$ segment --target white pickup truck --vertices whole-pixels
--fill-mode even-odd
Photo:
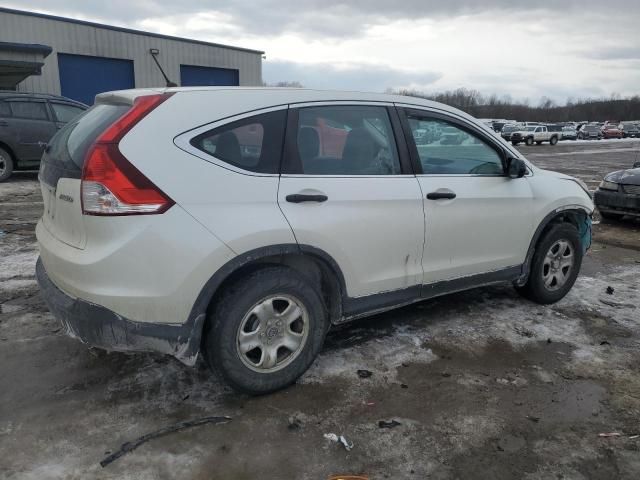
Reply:
[[[560,138],[561,132],[550,132],[546,126],[539,125],[537,126],[527,126],[518,131],[512,132],[510,139],[514,146],[523,142],[530,146],[534,144],[534,142],[539,145],[544,142],[548,142],[552,145],[556,145]]]

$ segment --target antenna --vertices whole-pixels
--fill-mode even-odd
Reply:
[[[156,58],[159,53],[160,53],[159,49],[155,48],[151,48],[149,51],[153,59],[164,78],[166,83],[166,87],[177,87],[177,84],[169,80],[169,79],[162,68],[157,58]]]

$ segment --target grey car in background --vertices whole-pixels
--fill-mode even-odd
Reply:
[[[35,94],[10,91],[0,91],[0,182],[9,178],[14,170],[25,169],[37,169],[45,146],[57,131],[88,108],[85,104],[64,97],[45,94]]]
[[[562,128],[562,135],[561,140],[576,140],[577,138],[577,131],[575,127],[571,126],[565,126],[563,127]]]
[[[635,162],[631,169],[612,172],[607,175],[600,184],[594,195],[594,202],[600,212],[601,216],[607,219],[620,219],[626,215],[636,217],[640,217],[640,162]]]

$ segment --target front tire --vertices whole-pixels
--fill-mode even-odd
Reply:
[[[0,183],[6,180],[12,175],[14,166],[13,161],[11,154],[4,149],[0,148]]]
[[[583,255],[581,243],[577,228],[570,223],[554,224],[538,242],[531,264],[528,280],[524,286],[516,288],[521,295],[537,303],[544,304],[555,303],[564,297],[572,288],[579,273]]]
[[[227,382],[236,390],[253,395],[266,394],[283,388],[295,382],[309,367],[321,349],[328,327],[327,315],[322,299],[306,278],[290,268],[273,266],[264,268],[249,274],[226,289],[218,301],[208,320],[208,328],[205,334],[205,357],[210,367],[218,371]]]
[[[527,138],[525,143],[526,143],[527,146],[532,146],[534,142],[533,138],[529,137],[530,138]]]

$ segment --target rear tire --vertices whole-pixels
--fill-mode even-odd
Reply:
[[[563,223],[554,225],[548,230],[538,242],[532,261],[527,283],[521,287],[516,287],[517,291],[526,298],[540,304],[549,304],[557,302],[567,294],[574,284],[579,272],[583,256],[582,247],[577,228],[571,224]]]
[[[205,334],[205,358],[210,367],[218,372],[236,390],[253,395],[266,394],[283,388],[295,382],[309,367],[321,349],[329,324],[324,304],[319,295],[306,278],[290,268],[274,266],[264,268],[251,273],[234,283],[224,291],[208,319],[208,328]]]
[[[535,142],[537,145],[541,145],[542,143],[542,141],[537,141]]]
[[[517,146],[520,142],[514,141],[512,143],[513,146]]]
[[[0,183],[6,180],[12,175],[14,166],[13,161],[11,154],[4,149],[0,148]]]
[[[551,137],[550,142],[550,143],[552,146],[557,144],[558,140],[558,138],[554,136],[555,137]]]

